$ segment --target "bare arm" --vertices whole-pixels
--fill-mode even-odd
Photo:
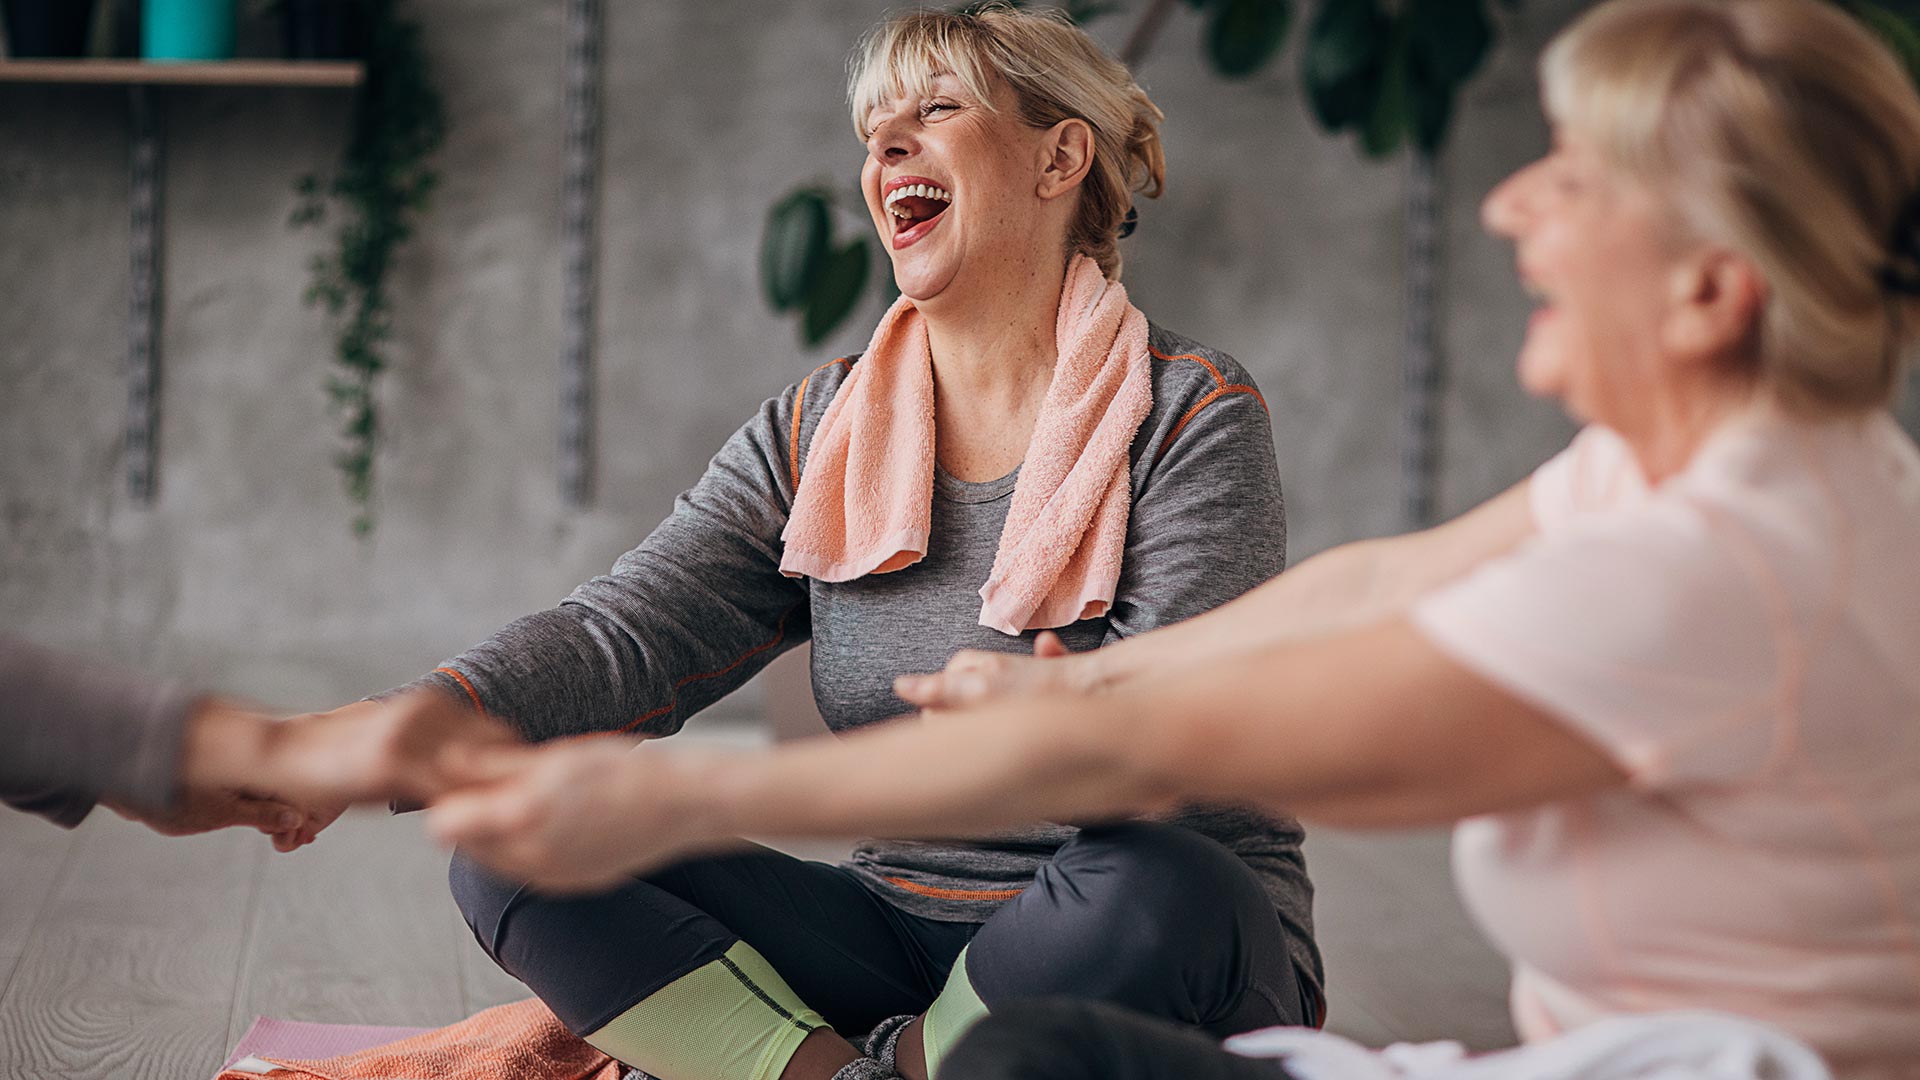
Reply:
[[[1007,693],[1110,688],[1141,676],[1160,678],[1223,658],[1254,653],[1283,642],[1306,640],[1377,623],[1407,611],[1418,598],[1463,576],[1480,563],[1511,551],[1534,532],[1525,481],[1446,524],[1402,536],[1350,543],[1321,553],[1210,613],[1088,653],[1069,657],[1052,646],[1036,650],[1037,661],[1005,654],[959,653],[945,672],[901,679],[896,690],[907,701],[933,709],[976,704]]]
[[[456,795],[435,811],[435,832],[500,868],[550,887],[588,887],[693,851],[723,846],[736,836],[848,835],[930,836],[989,831],[1039,820],[1085,820],[1151,811],[1184,799],[1254,802],[1334,824],[1372,826],[1427,824],[1594,792],[1625,783],[1625,774],[1595,746],[1541,712],[1448,660],[1402,618],[1308,642],[1268,645],[1114,695],[1028,698],[755,753],[628,752],[608,745],[565,747],[490,792]],[[594,820],[621,820],[618,831],[594,828]]]

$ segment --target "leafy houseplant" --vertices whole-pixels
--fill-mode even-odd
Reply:
[[[763,240],[761,263],[764,290],[775,311],[797,311],[801,317],[802,336],[808,346],[818,345],[851,313],[867,280],[872,259],[863,234],[843,245],[833,243],[832,194],[822,187],[803,187],[790,193],[770,210]]]
[[[364,5],[366,81],[357,97],[350,142],[334,176],[325,180],[313,175],[301,179],[293,224],[306,227],[324,222],[330,205],[339,217],[333,250],[313,257],[306,302],[324,307],[336,327],[334,369],[325,382],[332,409],[340,419],[344,445],[334,457],[348,497],[355,507],[354,532],[364,537],[374,528],[372,497],[375,453],[380,435],[376,393],[377,377],[386,368],[392,309],[388,278],[397,249],[411,236],[415,219],[425,207],[438,177],[428,160],[444,139],[445,121],[441,98],[432,83],[418,25],[399,16],[397,0],[356,0]]]

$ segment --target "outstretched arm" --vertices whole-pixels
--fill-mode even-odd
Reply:
[[[1463,576],[1476,565],[1511,551],[1534,532],[1525,481],[1446,524],[1403,536],[1354,542],[1323,552],[1209,613],[1090,652],[1051,660],[972,652],[959,653],[944,672],[902,678],[896,690],[904,699],[926,708],[950,708],[983,702],[1004,694],[1108,689],[1136,679],[1153,681],[1211,662],[1370,625],[1406,612],[1417,599]]]
[[[506,872],[552,888],[590,888],[692,852],[725,845],[731,837],[872,834],[916,837],[984,832],[1039,820],[1087,820],[1159,810],[1186,798],[1257,803],[1333,824],[1385,826],[1431,823],[1573,796],[1621,784],[1626,776],[1602,751],[1550,717],[1447,659],[1402,618],[1308,642],[1286,642],[1221,658],[1175,677],[1134,683],[1125,694],[1025,698],[908,721],[834,740],[817,739],[758,753],[679,752],[589,745],[557,748],[494,786],[451,796],[433,812],[434,832]],[[620,820],[618,831],[595,825]]]

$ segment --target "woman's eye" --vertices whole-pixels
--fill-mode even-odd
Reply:
[[[920,112],[922,119],[931,116],[937,112],[952,111],[958,107],[954,104],[945,102],[929,102],[922,105]]]

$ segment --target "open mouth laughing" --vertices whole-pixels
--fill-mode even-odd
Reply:
[[[919,241],[936,227],[953,201],[950,191],[926,178],[904,175],[887,182],[883,189],[883,205],[893,227],[891,242],[896,251]]]

